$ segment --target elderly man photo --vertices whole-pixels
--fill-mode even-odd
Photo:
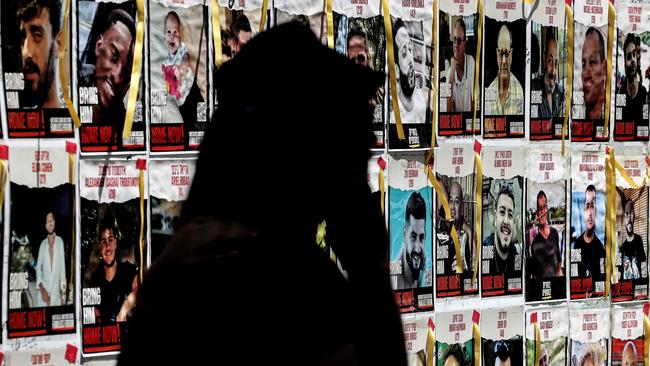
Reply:
[[[498,32],[496,55],[498,70],[498,74],[488,87],[489,92],[496,94],[494,100],[488,100],[487,95],[485,102],[485,115],[512,115],[523,114],[524,110],[524,97],[523,88],[515,76],[511,71],[511,67],[513,58],[512,38],[512,34],[507,25],[503,24]]]
[[[581,72],[584,103],[586,110],[586,118],[591,119],[599,119],[603,118],[605,99],[605,86],[607,70],[607,59],[605,49],[605,42],[602,33],[596,27],[589,27],[585,34],[585,37],[582,49],[582,72]]]
[[[446,105],[443,105],[447,112],[468,112],[472,110],[473,104],[473,96],[475,68],[475,59],[470,55],[466,54],[466,25],[461,16],[454,23],[451,41],[453,45],[453,54],[449,61],[450,65],[446,72],[446,78],[449,90],[451,91],[450,97],[446,98]]]

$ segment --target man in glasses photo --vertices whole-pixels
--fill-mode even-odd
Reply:
[[[475,59],[470,55],[466,54],[466,26],[462,17],[459,17],[454,24],[451,40],[453,47],[453,54],[449,61],[450,66],[447,70],[445,79],[451,92],[450,97],[446,98],[446,106],[443,104],[447,112],[470,112],[473,107],[473,94],[475,74]]]
[[[647,92],[646,88],[642,85],[641,81],[639,60],[638,56],[641,51],[639,37],[632,33],[628,33],[625,39],[623,47],[624,56],[625,75],[622,80],[619,88],[616,94],[625,94],[625,103],[623,107],[621,116],[623,121],[632,121],[641,123],[644,119],[643,114],[643,107],[646,102]]]
[[[496,53],[498,69],[498,73],[487,89],[496,93],[496,98],[489,100],[486,96],[485,105],[485,115],[519,115],[524,113],[524,97],[523,88],[515,76],[511,71],[512,60],[513,60],[512,35],[507,25],[503,24],[500,28],[498,35]]]

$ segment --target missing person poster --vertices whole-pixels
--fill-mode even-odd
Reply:
[[[516,0],[485,1],[485,14],[483,40],[484,50],[483,64],[484,72],[484,94],[483,137],[487,139],[496,138],[523,138],[525,134],[525,125],[524,106],[528,102],[525,93],[526,73],[526,36],[526,22],[523,18],[523,2]]]
[[[519,366],[523,366],[523,355],[524,317],[523,306],[517,307],[509,307],[498,309],[484,309],[481,313],[481,319],[482,365],[487,366],[499,366],[504,365]]]
[[[649,51],[650,37],[650,8],[649,4],[631,0],[619,0],[615,4],[617,8],[617,25],[618,35],[616,45],[616,57],[614,66],[615,74],[615,108],[614,141],[648,141],[649,137],[648,110],[648,89],[650,85],[650,55]]]
[[[617,170],[616,175],[616,243],[615,248],[616,254],[615,259],[617,282],[612,284],[612,302],[647,299],[648,292],[648,187],[645,183],[646,161],[640,150],[637,155],[628,153],[616,156],[616,160],[620,163],[628,175],[640,188],[633,188],[622,176]]]
[[[397,125],[390,95],[387,99],[389,119],[389,149],[416,148],[425,148],[430,147],[432,122],[432,106],[433,70],[432,24],[433,20],[433,0],[411,1],[389,0],[392,26],[395,66],[395,73],[397,81],[397,96],[401,120],[404,130],[405,140],[399,141],[397,133]]]
[[[171,238],[175,231],[179,222],[183,204],[187,197],[195,171],[196,159],[158,160],[153,158],[149,163],[149,181],[151,205],[150,220],[151,235],[150,240],[151,254],[151,263],[155,261],[165,249],[167,243]]]
[[[474,87],[476,74],[476,58],[478,43],[478,34],[479,18],[477,0],[467,1],[439,1],[439,9],[438,22],[439,26],[438,35],[439,53],[438,57],[439,73],[439,100],[437,132],[439,136],[451,136],[480,134],[481,129],[480,116],[480,78],[476,96]],[[475,107],[477,119],[473,120]],[[479,66],[479,79],[481,69]]]
[[[528,171],[526,203],[526,219],[524,233],[526,245],[525,249],[526,267],[526,302],[534,301],[566,299],[566,278],[567,272],[565,262],[567,250],[566,240],[567,226],[566,218],[567,208],[567,196],[566,192],[568,172],[566,159],[562,155],[561,145],[548,145],[543,148],[531,148],[528,153],[527,161]]]
[[[435,321],[436,331],[436,360],[435,365],[440,366],[453,365],[476,366],[474,360],[473,317],[475,311],[471,309],[444,313],[437,312]]]
[[[260,26],[263,1],[259,0],[233,1],[235,0],[218,0],[221,32],[221,36],[223,59],[224,62],[234,57],[245,44],[258,33]],[[267,20],[270,20],[271,16],[267,16]]]
[[[474,265],[477,253],[473,227],[475,207],[474,153],[472,144],[448,144],[443,144],[437,149],[435,163],[436,178],[443,189],[445,197],[449,204],[450,220],[446,220],[446,214],[441,202],[443,197],[437,197],[436,212],[435,216],[436,234],[436,297],[440,298],[472,294],[478,294],[478,282],[480,278],[477,273],[474,282],[473,277],[479,269]],[[462,273],[457,273],[455,246],[451,234],[453,226],[459,238]]]
[[[608,29],[608,0],[592,0],[588,6],[577,0],[573,6],[574,14],[574,21],[573,76],[571,140],[576,142],[607,141],[609,137],[608,131],[604,131],[604,115],[610,111],[605,109],[607,89],[606,91],[607,65],[613,58],[607,55]]]
[[[200,145],[210,112],[209,106],[211,87],[208,72],[208,8],[206,2],[201,0],[186,0],[180,4],[176,1],[168,0],[153,0],[149,2],[148,27],[148,50],[151,116],[150,129],[152,152],[163,151],[196,150]]]
[[[557,366],[576,365],[573,363],[569,363],[567,357],[567,341],[569,333],[568,328],[568,313],[566,305],[563,302],[561,305],[552,307],[539,307],[528,309],[526,312],[525,322],[526,326],[526,366]],[[539,330],[541,347],[539,354],[536,350],[535,333],[535,322]]]
[[[102,160],[80,160],[80,172],[81,248],[80,269],[82,296],[82,350],[84,354],[102,353],[120,350],[120,343],[127,314],[135,305],[135,298],[140,282],[139,274],[143,263],[145,243],[140,234],[144,219],[140,214],[139,172],[136,168],[136,160]]]
[[[572,365],[583,365],[606,366],[609,359],[608,350],[609,352],[610,322],[610,309],[604,302],[590,303],[586,303],[571,302],[569,308],[570,322],[570,337],[571,341],[570,354]]]
[[[520,147],[501,147],[483,146],[482,153],[483,173],[482,208],[481,291],[483,297],[521,294],[523,286],[523,259],[524,255],[522,226],[523,202],[524,149]]]
[[[11,145],[9,153],[11,170],[10,183],[11,225],[10,230],[8,292],[7,337],[13,338],[74,333],[76,329],[75,314],[75,260],[74,205],[75,185],[70,183],[68,155],[63,142],[43,142],[39,148],[26,145]]]
[[[429,325],[430,321],[435,327],[434,319],[434,315],[432,312],[425,313],[402,314],[402,321],[408,361],[407,360],[409,366],[425,366],[429,360],[433,361],[435,356],[435,350],[433,354],[427,354],[427,345],[429,330]]]
[[[573,150],[571,158],[571,191],[570,268],[570,299],[578,299],[603,296],[605,291],[606,266],[610,262],[606,257],[605,245],[606,241],[605,220],[606,206],[605,185],[605,153],[595,148],[590,150]]]
[[[145,149],[145,123],[143,107],[145,91],[143,87],[144,73],[139,81],[131,80],[136,34],[137,9],[135,0],[114,2],[99,0],[77,0],[78,90],[78,112],[81,120],[80,139],[82,152],[131,151],[140,151]],[[129,89],[131,82],[140,82],[140,86],[133,121],[131,137],[127,138],[122,137],[126,113]],[[143,54],[143,71],[148,58]]]
[[[530,87],[531,91],[530,112],[530,140],[550,140],[562,138],[562,131],[566,110],[566,80],[568,71],[567,66],[566,48],[565,3],[561,1],[551,0],[541,0],[532,14],[530,40],[531,54]],[[566,134],[568,138],[569,131],[567,129]]]
[[[386,55],[386,44],[383,17],[380,13],[380,2],[364,2],[356,0],[333,0],[334,39],[336,51],[346,56],[355,63],[379,72],[385,75]],[[373,130],[376,137],[376,142],[372,147],[381,148],[385,147],[384,124],[384,100],[385,88],[382,87],[372,101],[374,107]]]
[[[644,341],[645,337],[643,325],[644,323],[644,304],[647,306],[647,303],[636,303],[625,306],[615,304],[612,308],[612,339],[611,362],[611,366],[642,366],[646,365],[646,358],[644,355]]]
[[[430,309],[433,307],[433,281],[432,269],[433,265],[432,240],[433,233],[431,220],[432,214],[433,195],[432,188],[426,176],[422,153],[397,156],[390,156],[388,183],[389,213],[390,262],[390,275],[398,306],[402,312],[407,312]]]
[[[2,45],[2,65],[4,85],[6,113],[8,136],[12,138],[29,137],[74,137],[73,123],[63,98],[63,92],[71,93],[69,84],[62,88],[60,80],[59,54],[67,44],[63,68],[67,74],[71,74],[69,22],[64,30],[63,14],[67,0],[36,1],[18,0],[16,1],[4,1],[0,4]]]
[[[324,5],[322,0],[306,0],[302,1],[284,0],[274,0],[275,14],[275,20],[274,24],[282,24],[294,21],[299,22],[311,29],[322,44],[327,45],[327,24]]]

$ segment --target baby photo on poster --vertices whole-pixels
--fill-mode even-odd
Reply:
[[[63,59],[59,61],[59,55],[65,45],[69,46],[71,40],[70,23],[63,25],[65,3],[74,0],[51,0],[45,1],[17,0],[15,1],[4,1],[0,3],[2,46],[2,66],[5,96],[4,96],[8,134],[9,138],[34,137],[74,137],[72,120],[65,103],[63,93],[71,93],[69,85],[61,86],[59,71],[64,70],[67,74],[71,74],[71,60],[70,51],[71,47],[67,47]]]

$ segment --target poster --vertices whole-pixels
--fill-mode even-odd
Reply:
[[[389,149],[414,148],[429,148],[431,140],[432,116],[431,112],[433,80],[433,54],[432,42],[433,0],[411,1],[389,0],[394,47],[395,71],[397,86],[397,96],[401,120],[404,130],[405,140],[399,141],[397,134],[397,126],[390,93],[387,100],[389,119]]]
[[[607,55],[608,19],[608,0],[593,0],[589,6],[584,6],[582,2],[576,1],[573,8],[574,12],[574,28],[572,112],[571,140],[576,142],[607,141],[609,137],[608,131],[604,131],[604,117],[610,111],[605,109],[606,94],[610,92],[606,90],[607,64],[613,58]]]
[[[612,285],[612,302],[646,299],[648,295],[648,186],[644,184],[646,169],[646,159],[639,149],[638,154],[632,154],[632,149],[628,148],[623,155],[616,156],[616,160],[620,163],[629,176],[640,188],[634,188],[616,171],[616,243],[615,248],[616,254],[615,259],[617,282]]]
[[[427,344],[429,331],[429,323],[434,324],[434,314],[430,312],[425,313],[403,314],[402,316],[402,320],[408,363],[409,366],[423,366],[427,365],[427,361],[431,360],[436,355],[432,354],[427,354]]]
[[[298,2],[291,0],[278,0],[274,1],[275,13],[275,20],[274,24],[281,24],[293,21],[299,22],[308,27],[313,31],[317,38],[322,44],[327,45],[327,23],[325,15],[325,8],[322,0],[307,0]]]
[[[485,14],[483,39],[484,53],[483,61],[484,75],[484,100],[483,137],[487,139],[496,138],[521,138],[525,136],[524,114],[525,106],[528,101],[525,93],[526,73],[526,37],[520,36],[526,34],[526,23],[522,16],[523,1],[515,0],[506,0],[502,1],[490,1],[485,3]]]
[[[11,145],[9,154],[11,170],[10,182],[11,196],[11,238],[9,258],[8,314],[7,331],[8,338],[75,333],[75,299],[74,262],[75,258],[74,205],[75,185],[70,183],[68,156],[63,142],[53,143],[42,142],[40,149],[24,145]]]
[[[567,225],[567,196],[566,192],[568,172],[566,159],[562,157],[561,145],[547,145],[542,148],[531,148],[528,153],[527,161],[528,171],[526,205],[526,219],[524,228],[526,267],[526,301],[556,300],[566,298],[566,279],[567,273],[566,264],[567,245],[566,241]]]
[[[605,159],[604,152],[595,148],[591,150],[573,150],[571,158],[571,220],[570,239],[571,243],[570,260],[570,299],[576,299],[603,296],[605,289],[605,266],[609,265],[605,248],[606,238],[605,223]]]
[[[136,168],[136,159],[128,160],[81,160],[80,165],[81,255],[80,262],[80,270],[82,294],[82,350],[84,354],[101,353],[120,350],[121,335],[125,332],[124,321],[128,312],[134,305],[135,295],[139,286],[139,275],[145,256],[146,242],[140,240],[140,231],[145,219],[140,216],[139,172]]]
[[[519,366],[523,366],[523,352],[524,320],[523,307],[510,307],[498,309],[484,309],[481,313],[481,332],[482,352],[481,357],[483,366],[499,366],[504,365]]]
[[[207,2],[200,0],[187,0],[180,2],[169,0],[150,0],[149,4],[148,25],[148,48],[150,100],[150,119],[151,151],[197,150],[203,138],[203,134],[207,124],[207,119],[211,114],[209,107],[211,83],[208,73],[209,40],[208,36],[208,11]]]
[[[386,55],[385,57],[386,48],[385,33],[383,17],[380,13],[380,4],[376,2],[361,2],[357,0],[334,0],[333,5],[333,17],[335,50],[362,66],[368,67],[385,75]],[[382,87],[372,101],[374,108],[374,115],[372,129],[376,137],[376,142],[372,148],[381,148],[385,147],[384,111],[384,102],[385,88]]]
[[[567,357],[568,322],[568,311],[564,302],[561,305],[553,307],[540,307],[527,310],[526,315],[526,366],[563,366],[574,365],[573,363],[569,364]],[[536,353],[536,349],[534,331],[534,323],[536,322],[539,329],[541,345],[539,354]]]
[[[444,1],[439,2],[439,9],[438,21],[439,25],[438,36],[440,48],[438,57],[439,85],[438,123],[437,127],[438,135],[443,136],[472,135],[480,133],[481,125],[480,120],[481,112],[480,93],[474,96],[474,89],[476,77],[476,58],[478,43],[478,33],[479,17],[476,0],[470,0],[457,3]],[[479,92],[481,83],[479,66]],[[473,120],[475,107],[477,120]]]
[[[402,312],[431,309],[433,305],[432,261],[433,263],[431,213],[433,201],[433,192],[425,173],[422,153],[398,156],[391,156],[388,171],[389,223],[390,255],[390,275],[398,306]]]
[[[2,65],[4,85],[4,100],[6,108],[6,118],[9,138],[30,137],[74,137],[73,123],[63,98],[64,91],[60,82],[59,54],[63,47],[70,44],[69,24],[67,29],[63,28],[63,11],[67,0],[32,2],[22,1],[4,1],[0,4],[2,44]],[[70,47],[66,47],[63,68],[67,74],[71,74]],[[71,94],[69,85],[64,89]]]
[[[612,307],[612,343],[611,366],[645,366],[644,345],[645,336],[643,328],[644,316],[644,303],[637,303],[627,306],[616,305]],[[645,303],[646,307],[649,304]]]
[[[477,314],[473,309],[442,313],[436,313],[435,325],[437,330],[436,333],[436,360],[435,365],[439,366],[452,365],[477,366],[474,361],[473,316],[475,312]]]
[[[541,0],[532,15],[530,48],[531,52],[530,87],[531,91],[530,122],[530,140],[546,140],[561,139],[564,120],[566,113],[566,81],[568,70],[568,63],[566,50],[565,3],[554,0]],[[567,129],[566,136],[570,133]]]
[[[19,351],[9,352],[5,352],[5,365],[8,366],[31,365],[54,366],[64,366],[80,362],[80,357],[75,358],[73,363],[68,360],[72,356],[67,354],[68,346],[60,346],[56,348],[51,348]]]
[[[108,2],[97,0],[77,0],[77,28],[78,66],[77,70],[78,90],[78,111],[81,121],[80,134],[81,152],[136,151],[145,149],[145,120],[143,114],[144,90],[144,72],[142,76],[133,121],[131,137],[127,138],[122,136],[126,112],[136,37],[135,26],[137,19],[136,4],[134,0],[115,2]],[[148,58],[143,54],[143,71]]]
[[[524,149],[520,147],[489,147],[485,146],[482,150],[483,173],[482,208],[481,291],[483,297],[502,295],[508,295],[521,294],[523,286],[523,263],[524,251],[522,227],[523,211],[523,188],[524,160]]]
[[[569,309],[570,319],[570,336],[571,342],[570,353],[571,365],[583,365],[606,366],[609,359],[608,351],[610,346],[608,345],[610,334],[610,310],[605,303],[599,304],[591,302],[591,304],[585,303],[571,303]]]
[[[261,11],[263,0],[248,0],[244,1],[224,0],[218,0],[221,31],[222,50],[224,62],[234,57],[245,44],[258,33],[260,26],[262,11]],[[267,21],[271,19],[267,14]]]
[[[614,141],[648,141],[649,136],[648,113],[648,89],[650,85],[650,56],[649,52],[650,36],[650,8],[647,3],[629,0],[621,0],[616,2],[617,10],[617,27],[618,35],[616,43],[616,58],[614,67],[615,87],[615,108]]]
[[[436,178],[443,189],[451,211],[451,220],[447,222],[445,213],[441,201],[441,197],[437,197],[436,214],[436,297],[440,298],[471,294],[478,294],[478,282],[480,278],[477,272],[475,282],[472,277],[479,269],[475,267],[476,254],[477,250],[475,240],[473,223],[475,219],[474,151],[471,144],[441,144],[437,151],[435,164]],[[452,225],[458,234],[462,265],[462,273],[456,273],[456,258],[455,247],[451,235]]]
[[[178,226],[183,204],[187,197],[195,171],[196,159],[180,159],[178,160],[150,160],[149,166],[150,206],[151,204],[150,220],[151,236],[150,240],[151,258],[152,263],[158,258],[165,248]]]

